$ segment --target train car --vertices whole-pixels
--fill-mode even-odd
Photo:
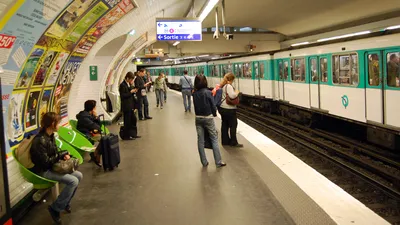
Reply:
[[[399,81],[400,77],[399,64],[400,48],[399,43],[400,33],[381,37],[377,37],[302,49],[278,52],[274,56],[275,74],[277,78],[277,89],[278,99],[294,105],[365,123],[370,123],[400,129],[400,119],[397,115],[400,109],[400,105],[395,103],[400,100],[400,86]]]

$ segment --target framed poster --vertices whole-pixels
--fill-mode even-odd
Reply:
[[[32,90],[31,90],[29,94],[28,94],[26,107],[25,112],[25,131],[28,132],[36,129],[37,128],[39,123],[40,123],[37,119],[37,115],[39,99],[41,91],[41,89],[36,89]]]

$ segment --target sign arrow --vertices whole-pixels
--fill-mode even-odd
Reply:
[[[164,24],[164,27],[168,27],[167,24]]]
[[[158,35],[158,39],[162,39],[162,36],[160,35]]]
[[[160,23],[158,23],[158,26],[161,27],[163,25]]]

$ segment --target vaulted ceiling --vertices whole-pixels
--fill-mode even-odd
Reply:
[[[330,31],[334,29],[340,29],[362,24],[368,22],[396,17],[400,16],[400,0],[302,0],[226,0],[226,20],[227,26],[236,26],[243,27],[248,26],[256,28],[261,28],[278,32],[288,36],[300,36],[317,33],[324,31]],[[212,12],[204,22],[203,27],[210,27],[215,26],[215,16]]]

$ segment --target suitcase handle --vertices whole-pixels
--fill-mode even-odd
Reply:
[[[100,133],[101,137],[103,137],[103,133],[101,128],[103,127],[101,126],[104,125],[104,128],[105,128],[105,125],[106,127],[105,122],[105,115],[103,114],[99,114],[98,116],[99,120],[102,116],[103,120],[103,124],[102,125],[100,125]],[[104,129],[104,130],[104,135],[108,134],[106,132],[106,129],[105,129]]]

